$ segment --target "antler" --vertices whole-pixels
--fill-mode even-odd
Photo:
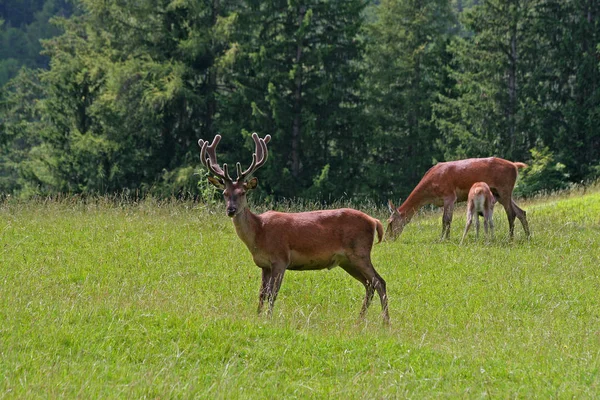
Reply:
[[[218,164],[216,154],[216,148],[221,139],[221,135],[217,134],[214,138],[212,143],[208,146],[208,142],[201,139],[198,142],[201,149],[200,157],[203,165],[206,166],[211,173],[227,181],[232,182],[232,178],[229,176],[227,164],[223,164],[223,169]]]
[[[241,164],[239,162],[236,164],[238,179],[238,181],[244,179],[253,173],[258,169],[264,165],[268,157],[267,143],[270,141],[271,137],[270,135],[266,135],[264,139],[259,137],[257,133],[253,133],[252,138],[255,143],[255,151],[252,156],[252,162],[248,169],[242,172]]]
[[[216,154],[216,148],[221,139],[221,135],[216,135],[209,146],[208,142],[201,139],[198,142],[201,149],[200,157],[202,164],[208,168],[211,173],[227,181],[233,182],[232,178],[229,176],[227,164],[223,164],[222,169],[218,164]],[[271,135],[266,135],[265,138],[259,138],[258,134],[254,133],[251,136],[255,143],[255,151],[252,156],[252,162],[249,168],[242,172],[241,164],[239,162],[236,164],[238,179],[238,181],[243,180],[259,168],[266,162],[268,156],[267,143],[271,140]]]

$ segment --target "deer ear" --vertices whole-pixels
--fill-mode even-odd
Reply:
[[[258,180],[255,176],[248,181],[249,182],[244,183],[244,186],[246,190],[251,190],[256,188],[258,184]]]
[[[388,208],[391,214],[393,214],[395,212],[395,208],[392,202],[392,200],[388,200]]]
[[[210,183],[219,189],[221,189],[221,190],[225,188],[223,181],[214,177],[210,176],[207,178]]]

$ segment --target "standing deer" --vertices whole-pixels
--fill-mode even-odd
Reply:
[[[479,216],[483,216],[485,234],[488,235],[488,224],[490,231],[490,236],[493,240],[493,209],[496,201],[488,185],[484,182],[476,182],[471,188],[468,195],[467,212],[467,220],[465,229],[461,241],[462,244],[467,234],[472,223],[473,216],[475,216],[476,222],[476,238],[479,238],[479,230],[480,226],[479,221]]]
[[[210,145],[202,139],[198,142],[201,149],[201,162],[213,176],[208,177],[209,182],[223,191],[223,195],[226,203],[226,214],[231,217],[238,236],[244,242],[251,254],[256,265],[262,269],[262,281],[259,294],[258,314],[262,312],[264,302],[268,300],[268,315],[272,314],[273,307],[286,270],[310,270],[331,269],[338,265],[365,286],[366,293],[359,316],[363,318],[370,304],[376,289],[380,298],[384,322],[389,323],[386,283],[373,267],[370,256],[376,231],[380,243],[383,235],[383,227],[380,221],[362,212],[349,208],[296,213],[286,213],[271,211],[258,215],[251,212],[247,203],[247,192],[257,187],[258,180],[249,176],[265,164],[268,155],[267,144],[271,138],[268,134],[264,139],[253,133],[252,138],[255,144],[255,150],[250,167],[243,171],[239,162],[237,164],[237,180],[233,180],[229,174],[227,164],[219,166],[216,155],[216,147],[222,137],[217,134]]]
[[[423,205],[430,204],[443,207],[443,223],[441,239],[448,238],[455,203],[465,201],[472,185],[477,182],[483,182],[487,183],[498,202],[503,205],[506,212],[509,224],[509,235],[512,240],[514,233],[514,219],[518,217],[528,238],[530,233],[525,211],[518,207],[512,198],[513,189],[518,175],[518,169],[526,167],[526,163],[514,162],[494,157],[489,158],[475,158],[449,162],[438,163],[429,170],[401,206],[396,209],[390,200],[388,203],[391,213],[385,238],[396,239],[414,215]]]

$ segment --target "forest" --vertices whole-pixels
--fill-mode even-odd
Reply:
[[[268,162],[258,175],[260,196],[267,199],[303,198],[325,203],[344,198],[379,200],[405,198],[432,164],[461,158],[494,156],[527,163],[515,191],[523,197],[589,183],[600,178],[600,2],[593,0],[186,0],[3,0],[0,4],[0,196],[28,197],[60,195],[126,194],[201,198],[214,195],[203,177],[197,141],[221,134],[220,161],[249,165],[253,147],[251,132],[272,136]]]

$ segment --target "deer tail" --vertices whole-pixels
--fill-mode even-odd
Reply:
[[[526,168],[527,166],[527,164],[520,162],[515,162],[513,163],[518,169],[522,168]]]
[[[378,238],[378,242],[379,244],[382,240],[384,232],[383,226],[382,224],[379,220],[375,219],[376,225],[377,234]]]

